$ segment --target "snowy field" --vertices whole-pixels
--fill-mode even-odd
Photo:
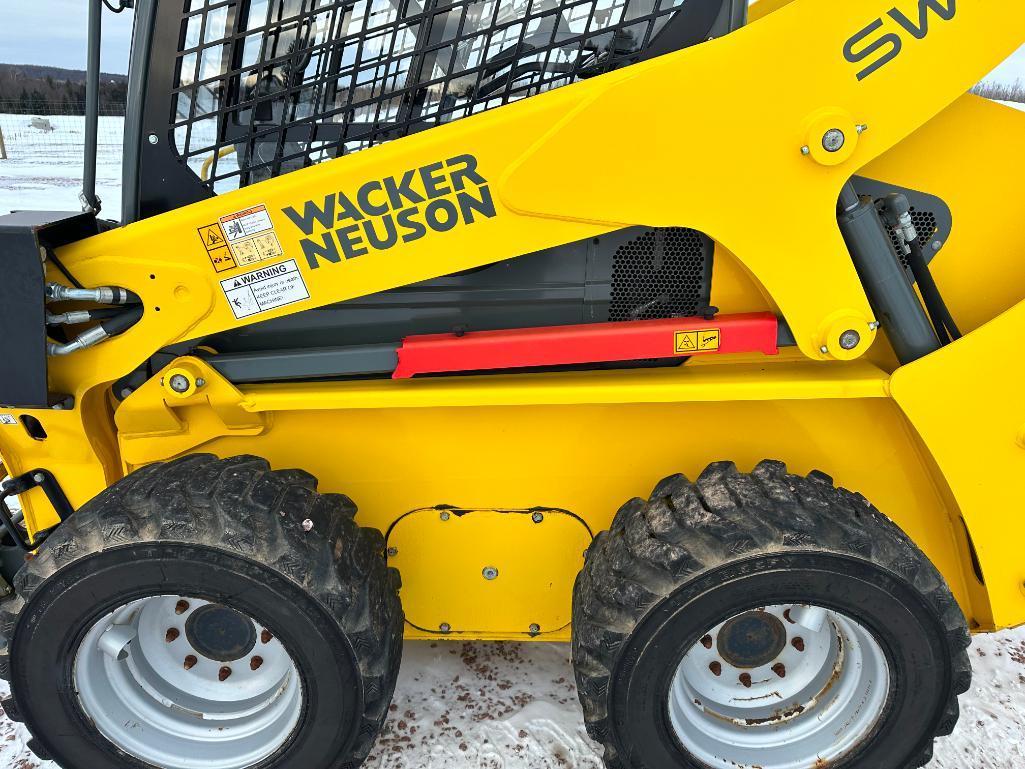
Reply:
[[[567,644],[506,643],[408,642],[390,719],[366,767],[374,769],[601,769],[600,749],[586,737],[578,706]],[[1025,629],[976,638],[972,651],[976,684],[962,699],[962,717],[955,735],[939,741],[931,769],[1022,769],[1025,765]],[[82,118],[51,117],[52,131],[31,127],[31,116],[0,115],[10,160],[0,160],[0,214],[15,209],[79,210]],[[97,184],[106,216],[116,218],[120,209],[120,135],[124,119],[102,118]],[[22,728],[0,717],[0,769],[57,769],[55,764],[37,761],[25,747],[27,735]],[[0,697],[8,694],[0,683]]]
[[[14,210],[44,210],[81,211],[79,199],[83,161],[84,118],[77,116],[46,116],[0,114],[0,129],[3,133],[8,159],[0,161],[0,215]],[[103,205],[103,217],[120,219],[121,193],[121,158],[124,117],[101,117],[98,134],[100,143],[97,159],[97,190]]]
[[[366,765],[367,769],[601,769],[600,748],[587,738],[579,711],[567,644],[509,643],[407,642],[398,686],[386,727]],[[961,699],[962,717],[955,734],[939,741],[931,769],[1020,769],[1025,766],[1025,630],[977,637],[972,651],[976,680],[972,690]],[[25,746],[28,734],[15,724],[0,720],[0,767],[7,769],[58,769],[55,763],[37,761]]]

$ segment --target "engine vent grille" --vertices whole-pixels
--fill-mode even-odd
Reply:
[[[711,240],[698,231],[685,228],[659,228],[649,230],[619,247],[614,256],[609,321],[636,320],[698,315],[709,305],[713,247]]]

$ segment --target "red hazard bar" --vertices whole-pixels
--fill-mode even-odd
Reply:
[[[711,321],[700,318],[679,318],[474,332],[406,337],[398,351],[398,364],[392,378],[408,378],[419,374],[541,367],[726,353],[759,352],[769,355],[777,354],[778,319],[772,313],[753,313],[719,317]]]

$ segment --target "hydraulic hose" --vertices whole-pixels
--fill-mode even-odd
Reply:
[[[960,339],[962,335],[953,318],[942,296],[927,264],[921,244],[917,239],[908,243],[911,252],[907,255],[908,261],[929,315],[940,339],[945,343],[955,340]]]
[[[63,356],[95,345],[111,337],[122,333],[135,324],[143,315],[143,305],[134,305],[126,309],[122,310],[116,315],[103,321],[79,335],[73,340],[65,344],[51,343],[47,344],[47,353],[52,356]]]
[[[116,307],[108,307],[108,308],[74,311],[56,314],[47,312],[46,317],[46,326],[69,325],[75,325],[98,320],[105,320],[116,316],[124,311]]]
[[[80,288],[71,288],[55,283],[49,283],[46,287],[46,299],[50,301],[85,301],[108,305],[121,305],[138,304],[141,300],[135,293],[123,288],[112,286],[107,286],[90,289]]]

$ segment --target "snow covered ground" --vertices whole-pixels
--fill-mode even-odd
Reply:
[[[366,765],[367,769],[601,769],[600,748],[586,737],[576,697],[567,644],[509,643],[407,642],[397,689],[386,727]],[[972,690],[961,699],[962,719],[954,735],[939,741],[931,769],[1021,769],[1025,764],[1025,630],[977,637],[972,651],[976,680]],[[58,769],[54,763],[37,761],[26,747],[27,733],[19,726],[0,719],[0,767],[7,769]]]
[[[47,116],[0,114],[0,129],[3,133],[8,159],[0,161],[0,215],[15,210],[46,210],[77,211],[82,210],[78,198],[83,164],[84,118],[77,116]],[[100,143],[97,159],[97,190],[103,204],[103,216],[120,219],[121,193],[121,158],[124,117],[101,117],[98,134]]]

